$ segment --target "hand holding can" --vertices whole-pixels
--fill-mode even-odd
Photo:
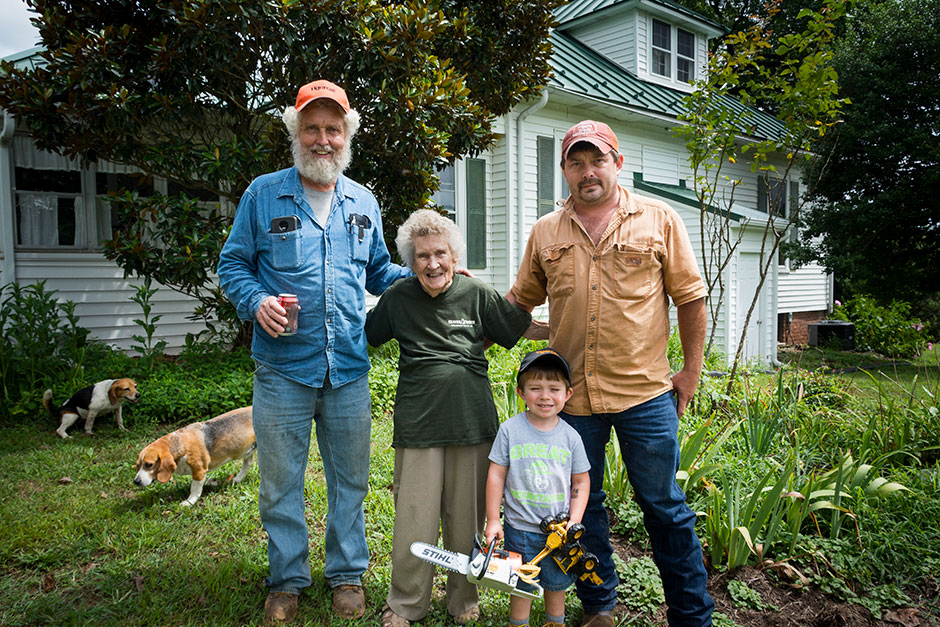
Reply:
[[[278,334],[281,336],[288,336],[293,335],[297,332],[298,326],[299,301],[296,295],[283,293],[278,295],[277,300],[280,305],[284,308],[288,319],[283,331]]]

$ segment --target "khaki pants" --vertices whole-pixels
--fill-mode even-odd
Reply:
[[[436,567],[412,555],[409,546],[416,541],[437,545],[440,529],[443,536],[443,547],[449,550],[470,555],[475,534],[482,531],[485,514],[485,487],[492,441],[474,445],[437,448],[396,448],[393,487],[396,514],[393,540],[391,585],[385,602],[397,614],[411,621],[422,620],[428,612]],[[446,598],[448,612],[452,615],[462,614],[478,603],[477,588],[462,574],[444,570],[447,574]]]

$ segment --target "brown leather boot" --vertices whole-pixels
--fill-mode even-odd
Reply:
[[[336,615],[344,619],[350,619],[361,618],[365,612],[364,592],[362,586],[352,585],[340,585],[332,588],[332,608]]]
[[[265,617],[264,621],[265,625],[285,625],[294,621],[297,613],[298,595],[289,593],[273,591],[269,593],[265,602]]]

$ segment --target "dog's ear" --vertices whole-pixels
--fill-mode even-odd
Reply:
[[[172,476],[176,468],[176,463],[172,455],[167,452],[161,452],[159,456],[159,464],[157,474],[157,480],[162,483],[168,482]]]

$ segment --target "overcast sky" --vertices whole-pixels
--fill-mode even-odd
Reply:
[[[36,46],[38,42],[38,33],[29,21],[31,14],[27,11],[27,7],[23,0],[0,0],[0,58],[5,57],[14,53]]]

